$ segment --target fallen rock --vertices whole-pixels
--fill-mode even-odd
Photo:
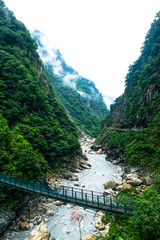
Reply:
[[[78,181],[78,177],[76,176],[73,177],[68,180],[73,181]]]
[[[147,176],[143,178],[144,182],[144,185],[145,183],[148,187],[151,183],[151,177],[152,176],[148,175]]]
[[[19,226],[19,229],[23,231],[29,230],[30,226],[27,222],[21,222]]]
[[[108,188],[108,189],[104,191],[107,195],[109,195],[113,193],[113,190],[110,188]]]
[[[118,185],[120,186],[116,187],[116,190],[119,191],[123,189],[124,189],[124,185]]]
[[[89,169],[90,167],[88,165],[84,164],[81,163],[80,166],[86,169]]]
[[[31,232],[28,239],[31,240],[48,240],[50,235],[50,232],[45,224],[42,222],[40,225]]]
[[[133,186],[131,184],[125,183],[123,184],[124,188],[131,188]]]
[[[86,155],[82,155],[82,158],[86,161],[88,161],[88,159]],[[89,151],[89,150],[88,149],[88,151]]]
[[[105,226],[103,225],[96,224],[95,227],[99,230],[105,230]]]
[[[92,240],[96,238],[97,237],[99,236],[95,233],[82,237],[82,240]]]
[[[32,223],[30,223],[29,226],[30,229],[33,228],[34,224]]]
[[[143,179],[139,177],[136,173],[130,173],[132,174],[127,174],[125,179],[126,183],[130,184],[135,187],[141,185],[143,183]]]
[[[96,151],[96,154],[102,154],[102,149],[98,149],[100,150]]]
[[[114,179],[116,180],[111,180],[106,182],[104,185],[104,187],[108,189],[108,188],[111,189],[109,188],[113,189],[116,189],[116,187],[122,184],[122,180],[120,179]]]
[[[53,203],[53,200],[49,198],[47,200],[48,203]]]
[[[64,205],[63,204],[63,202],[61,201],[55,201],[54,204],[58,206]]]
[[[97,212],[96,215],[96,217],[101,217],[105,215],[101,212]]]
[[[81,183],[77,182],[76,182],[75,181],[74,186],[79,186],[77,187],[81,186]]]
[[[48,210],[46,213],[47,216],[53,216],[53,211]]]

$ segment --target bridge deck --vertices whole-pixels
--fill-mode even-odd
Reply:
[[[43,184],[38,184],[29,182],[19,179],[0,174],[0,183],[1,183],[20,190],[34,194],[42,195],[50,198],[62,200],[68,202],[73,202],[73,203],[82,205],[86,207],[90,207],[107,211],[122,214],[126,213],[131,214],[132,212],[130,208],[129,208],[125,205],[123,205],[116,203],[114,199],[110,198],[110,199],[106,198],[105,194],[100,192],[90,191],[82,189],[70,187],[60,187],[54,186],[54,188],[53,189],[47,186],[41,185]]]

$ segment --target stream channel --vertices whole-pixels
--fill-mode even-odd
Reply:
[[[92,166],[91,168],[83,170],[77,173],[79,181],[82,185],[86,185],[84,189],[102,192],[105,190],[103,185],[105,182],[114,178],[116,174],[120,174],[122,171],[121,167],[114,165],[105,159],[107,155],[103,154],[96,154],[93,151],[92,154],[86,154],[88,161]],[[51,240],[54,238],[57,240],[79,240],[80,238],[79,230],[77,221],[75,224],[71,222],[71,215],[73,210],[70,203],[66,204],[68,205],[63,205],[55,208],[54,213],[47,223],[46,223],[51,234],[49,240]],[[82,236],[88,235],[94,232],[95,225],[101,217],[96,217],[96,211],[93,209],[84,209],[83,207],[79,207],[80,212],[84,214],[84,217],[81,223]],[[28,240],[28,237],[31,230],[26,231],[19,231],[13,240]],[[75,181],[64,181],[69,186],[74,186]],[[85,146],[82,148],[84,153],[86,148]],[[53,210],[52,206],[49,209]],[[55,204],[50,204],[51,206]]]

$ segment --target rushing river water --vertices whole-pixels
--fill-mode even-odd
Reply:
[[[113,164],[105,160],[105,155],[103,154],[100,155],[96,154],[87,154],[88,162],[93,166],[89,169],[85,169],[78,173],[79,182],[83,185],[85,185],[84,189],[96,191],[104,191],[104,187],[103,184],[107,181],[112,179],[113,175],[121,173],[121,167],[113,165]],[[67,205],[63,205],[55,209],[53,217],[46,223],[51,233],[50,240],[54,238],[57,240],[79,240],[80,238],[79,231],[77,223],[73,224],[71,221],[71,215],[73,210],[68,203]],[[96,212],[92,209],[88,209],[84,210],[81,206],[79,209],[84,215],[84,217],[81,223],[82,235],[83,236],[93,233],[94,229],[95,229],[95,225],[99,219],[96,215]],[[13,240],[28,240],[27,235],[28,236],[30,231],[24,231],[26,232],[21,232],[17,234]],[[74,182],[70,181],[66,181],[67,186],[73,186]],[[86,148],[84,146],[83,150]]]

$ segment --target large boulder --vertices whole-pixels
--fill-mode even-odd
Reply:
[[[100,150],[96,151],[96,154],[102,154],[102,149],[98,149]]]
[[[136,173],[130,173],[132,174],[127,174],[125,179],[126,183],[130,184],[135,187],[141,185],[143,183],[143,179]]]
[[[21,222],[19,226],[19,229],[23,231],[29,230],[30,226],[27,222]]]
[[[47,227],[44,223],[43,221],[40,225],[31,232],[28,238],[28,240],[48,240],[50,235],[50,232]]]
[[[107,190],[108,188],[111,189],[109,188],[113,189],[117,189],[115,188],[122,184],[122,180],[120,179],[114,179],[116,180],[111,180],[106,182],[104,185],[104,186]]]

